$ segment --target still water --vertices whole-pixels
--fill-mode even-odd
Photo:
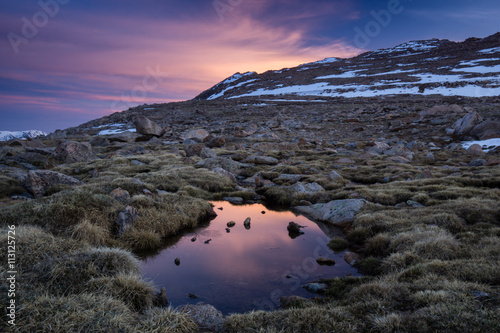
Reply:
[[[317,224],[302,216],[298,216],[289,211],[277,211],[271,210],[260,204],[235,206],[227,202],[213,202],[214,209],[218,216],[208,224],[187,232],[173,240],[160,252],[144,257],[142,261],[143,275],[154,282],[158,287],[165,287],[169,302],[173,306],[203,302],[213,305],[225,314],[246,312],[253,310],[271,310],[279,308],[279,297],[295,295],[309,298],[317,296],[300,287],[306,283],[313,282],[320,278],[329,278],[360,274],[343,260],[343,253],[335,253],[326,246],[329,239]],[[303,235],[293,238],[286,229],[291,220],[302,226]],[[337,263],[332,266],[320,266],[315,259],[319,257],[332,259]],[[244,222],[247,218],[251,219],[250,227],[245,227]],[[237,222],[234,227],[228,228],[227,223],[231,221]],[[176,258],[181,260],[176,263]]]

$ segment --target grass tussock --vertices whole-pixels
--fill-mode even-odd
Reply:
[[[335,309],[320,307],[310,307],[303,309],[294,309],[271,312],[258,311],[242,315],[233,315],[227,318],[226,323],[226,332],[250,332],[282,332],[286,333],[299,332],[356,332],[356,324],[349,321],[350,314],[339,309]]]
[[[196,332],[198,329],[197,325],[189,318],[187,314],[177,312],[170,307],[165,309],[154,308],[145,312],[144,316],[136,328],[138,333],[187,333]]]

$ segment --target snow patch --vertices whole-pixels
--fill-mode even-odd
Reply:
[[[485,49],[478,51],[479,53],[492,54],[496,53],[500,53],[500,47],[494,47],[496,48]]]
[[[474,144],[478,144],[479,145],[483,148],[483,151],[488,152],[500,146],[500,138],[493,138],[493,139],[478,141],[471,141],[463,142],[462,145],[464,149],[467,149]]]

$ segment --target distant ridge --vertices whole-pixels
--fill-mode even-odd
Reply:
[[[6,141],[14,139],[26,139],[31,138],[31,139],[39,137],[48,135],[48,134],[42,131],[36,130],[27,130],[25,131],[0,131],[0,141]]]
[[[432,95],[478,97],[496,96],[500,95],[500,32],[485,38],[470,38],[462,42],[434,39],[408,42],[391,48],[366,52],[350,59],[330,58],[289,68],[262,73],[248,72],[244,74],[237,73],[198,95],[195,100],[231,99],[250,96],[289,98],[296,99],[302,95],[304,100],[319,98],[352,97],[368,97],[398,95]]]

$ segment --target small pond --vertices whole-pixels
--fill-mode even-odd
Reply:
[[[321,278],[329,278],[360,274],[343,260],[343,253],[335,253],[326,246],[329,238],[324,234],[333,232],[324,226],[315,223],[303,216],[298,216],[289,211],[279,211],[271,210],[260,204],[248,205],[233,205],[227,202],[213,202],[214,209],[218,216],[213,220],[170,241],[162,251],[143,257],[142,264],[143,275],[160,287],[165,287],[170,304],[175,307],[183,304],[204,302],[213,305],[225,314],[245,312],[255,310],[272,310],[279,307],[279,297],[295,295],[311,298],[315,296],[300,286]],[[292,220],[303,227],[304,234],[297,236],[288,234],[287,227]],[[332,266],[320,266],[315,259],[319,257],[332,259],[337,263]],[[244,222],[247,218],[251,219],[250,227],[245,227]],[[227,223],[231,221],[237,222],[234,227],[228,228]],[[176,258],[181,260],[176,263]]]

